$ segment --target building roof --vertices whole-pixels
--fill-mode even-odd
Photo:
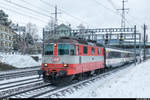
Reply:
[[[71,30],[71,27],[68,26],[62,23],[63,24],[61,24],[55,28],[58,29],[62,27],[64,27],[68,29],[69,30]]]

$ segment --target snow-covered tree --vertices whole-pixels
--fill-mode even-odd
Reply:
[[[8,26],[13,22],[8,20],[8,15],[2,10],[0,10],[0,25]]]
[[[30,35],[32,34],[27,33],[25,37],[25,41],[27,44],[34,45],[34,41],[33,36]]]

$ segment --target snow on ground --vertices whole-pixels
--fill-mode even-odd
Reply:
[[[40,62],[36,62],[30,55],[26,55],[14,54],[16,55],[10,54],[0,54],[0,62],[2,62],[13,66],[17,68],[24,68],[29,67],[40,66],[41,64],[41,60],[40,60],[38,61]],[[40,55],[36,55],[40,57],[40,59],[41,59],[41,56]]]
[[[80,90],[75,92],[72,94],[71,95],[69,94],[65,97],[62,98],[150,98],[150,70],[149,63],[150,65],[150,60],[147,60],[149,61],[140,64],[136,66],[132,65],[129,67],[111,75],[99,80],[99,81],[93,83],[89,86],[87,86]]]

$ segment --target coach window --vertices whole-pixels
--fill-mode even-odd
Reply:
[[[83,50],[84,54],[87,54],[87,50],[88,51],[86,46],[85,45]]]
[[[115,51],[111,52],[111,58],[120,58],[120,56],[118,52],[113,52]]]
[[[75,55],[75,45],[70,45],[70,55]]]
[[[134,54],[130,53],[130,57],[134,57]]]
[[[108,58],[112,58],[112,56],[113,56],[111,51],[109,52],[108,53]]]
[[[101,51],[99,47],[98,49],[98,55],[102,54],[101,53]]]
[[[47,55],[53,55],[53,53],[54,45],[52,44],[46,44],[44,50],[44,54]]]
[[[95,48],[92,48],[92,54],[95,54]]]
[[[116,52],[116,58],[122,58],[122,56],[120,52]]]

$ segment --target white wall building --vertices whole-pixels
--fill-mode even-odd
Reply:
[[[4,26],[0,25],[0,52],[11,52],[13,49],[13,42],[14,38],[13,37],[15,33],[14,34],[13,30],[6,26]]]

